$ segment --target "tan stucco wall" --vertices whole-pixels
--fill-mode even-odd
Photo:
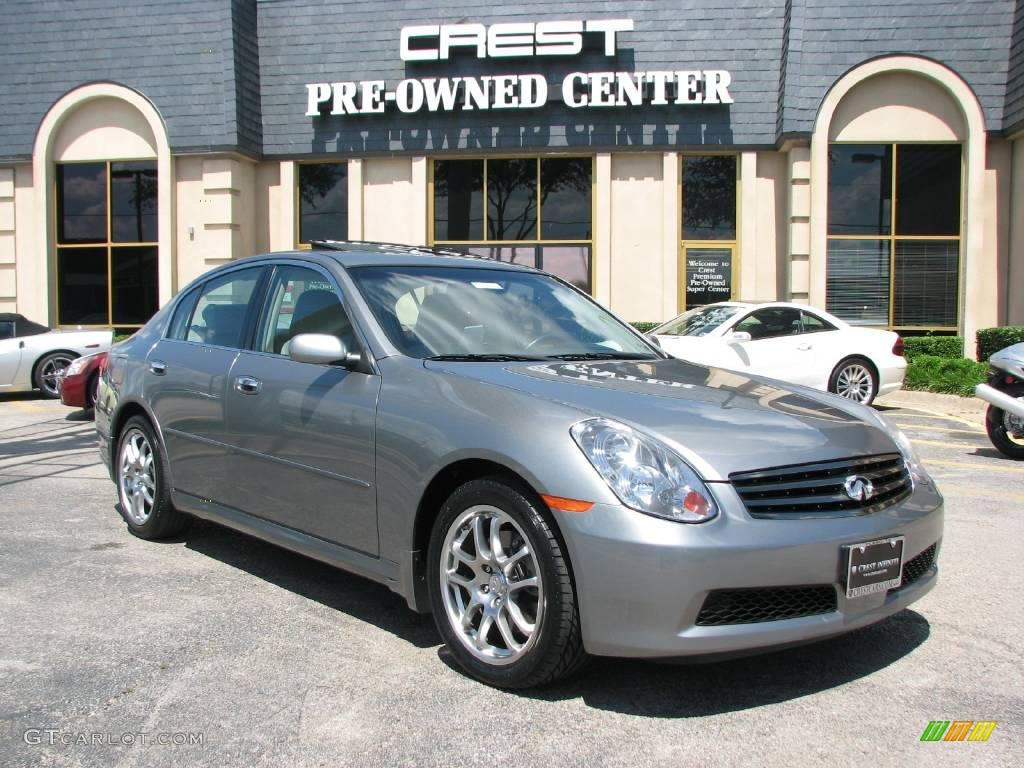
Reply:
[[[16,282],[16,214],[15,189],[15,167],[0,167],[0,312],[15,310],[17,293]]]
[[[281,204],[281,196],[283,192],[280,182],[281,175],[279,162],[261,162],[254,168],[254,205],[253,248],[256,253],[260,253],[284,249],[283,240],[284,236],[281,232],[280,219],[275,214]]]
[[[829,131],[830,141],[958,141],[965,139],[966,131],[961,111],[946,89],[934,82],[906,72],[892,72],[877,75],[853,87],[836,109]]]
[[[610,235],[610,309],[625,319],[631,321],[652,321],[666,319],[663,290],[666,259],[663,222],[663,185],[664,171],[661,153],[617,154],[611,156],[610,189],[611,228]]]
[[[414,245],[426,245],[427,229],[427,195],[426,158],[395,158],[367,159],[362,162],[362,182],[360,199],[355,203],[360,204],[362,239]],[[350,209],[354,201],[349,199]]]
[[[990,271],[994,276],[1007,275],[1009,260],[1010,222],[1010,186],[1013,148],[1010,141],[990,138],[987,149],[983,207],[983,243],[982,252],[987,263],[984,268]],[[998,282],[992,306],[984,307],[967,307],[971,320],[978,329],[1006,323],[1008,283],[997,278]],[[966,339],[966,352],[970,356],[974,349],[973,339]]]
[[[87,102],[76,109],[63,121],[54,139],[53,148],[53,160],[59,162],[86,161],[103,161],[111,159],[155,159],[157,155],[156,143],[151,129],[143,115],[134,107],[118,98],[102,97]]]
[[[1006,296],[1006,323],[1013,325],[1024,325],[1024,136],[1012,142],[1011,170],[1012,176],[1010,187],[1008,220],[1009,226],[1007,272],[1002,275]]]
[[[776,152],[746,152],[741,154],[740,179],[739,276],[733,291],[735,298],[755,300],[772,300],[780,298],[780,289],[784,290],[780,276],[780,266],[785,256],[788,170],[785,154]]]
[[[259,230],[270,231],[257,215],[256,165],[247,159],[234,156],[179,157],[176,162],[177,181],[176,190],[177,223],[176,280],[175,288],[179,289],[196,277],[214,266],[255,253],[257,240],[270,236],[260,234]]]

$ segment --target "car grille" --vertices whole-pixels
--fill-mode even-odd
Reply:
[[[937,548],[937,544],[933,544],[916,556],[904,564],[902,570],[902,580],[899,588],[905,587],[913,583],[919,579],[934,565]]]
[[[753,518],[785,518],[843,516],[872,514],[902,501],[912,492],[912,481],[903,459],[899,454],[885,454],[875,456],[786,466],[731,474],[730,480]],[[870,479],[874,492],[870,498],[861,500],[849,497],[844,487],[845,480],[854,476]]]
[[[695,623],[700,626],[715,626],[775,621],[830,613],[837,610],[836,588],[830,585],[715,590],[708,594]]]

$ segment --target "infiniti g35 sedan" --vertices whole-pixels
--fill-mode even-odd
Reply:
[[[96,416],[101,454],[117,487],[120,512],[133,534],[154,539],[180,532],[192,517],[209,519],[386,584],[417,611],[430,612],[455,660],[467,673],[491,685],[513,688],[545,684],[573,672],[591,655],[668,658],[741,653],[812,641],[873,623],[912,604],[936,584],[944,501],[904,436],[870,408],[826,393],[674,359],[569,284],[531,268],[468,256],[398,246],[334,243],[330,249],[254,256],[214,269],[187,287],[138,333],[113,347],[101,381]]]

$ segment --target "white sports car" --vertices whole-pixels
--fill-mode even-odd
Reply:
[[[870,404],[876,396],[900,389],[906,369],[902,339],[896,332],[852,326],[827,312],[800,304],[777,302],[766,303],[722,302],[693,309],[649,331],[648,336],[656,339],[663,349],[673,356],[703,364],[751,373],[829,391],[864,404]]]
[[[112,329],[94,330],[54,330],[28,320],[20,314],[0,313],[0,393],[27,391],[38,389],[48,398],[59,398],[59,386],[65,370],[72,361],[79,356],[107,350],[111,347],[113,333]]]

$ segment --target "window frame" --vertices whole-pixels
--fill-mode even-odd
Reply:
[[[827,276],[828,245],[830,241],[858,240],[888,242],[889,252],[887,325],[857,326],[881,328],[898,332],[959,332],[962,322],[964,281],[963,277],[964,263],[963,245],[964,235],[965,177],[965,141],[830,141],[828,146],[888,146],[892,148],[891,176],[890,180],[891,200],[889,215],[889,234],[855,234],[833,235],[828,232],[829,221],[825,221],[826,251],[825,255]],[[898,189],[899,149],[908,146],[958,146],[960,150],[960,165],[958,227],[956,235],[901,235],[896,232],[896,225],[899,202]],[[897,255],[897,242],[938,242],[957,241],[957,276],[956,309],[957,321],[955,325],[895,325],[894,320]],[[831,174],[826,177],[825,194],[830,195]]]
[[[427,207],[428,245],[457,249],[480,247],[503,248],[532,247],[537,251],[540,264],[537,268],[544,271],[541,249],[546,246],[585,246],[589,248],[589,279],[590,291],[586,294],[593,296],[596,289],[595,224],[597,217],[597,202],[596,155],[591,153],[560,152],[540,154],[479,154],[429,157],[427,192]],[[591,237],[587,239],[543,239],[542,190],[542,178],[541,161],[550,159],[585,159],[590,161],[590,227]],[[488,161],[513,160],[536,160],[536,193],[537,197],[535,237],[521,240],[496,240],[488,238]],[[451,240],[435,238],[435,166],[437,162],[448,162],[453,161],[483,161],[481,220],[483,239],[475,240]]]
[[[334,160],[319,160],[299,161],[293,162],[295,167],[293,190],[294,224],[293,228],[294,238],[294,246],[296,250],[312,250],[311,242],[304,242],[300,239],[302,235],[301,226],[302,217],[301,178],[301,170],[302,166],[325,165],[344,165],[346,169],[345,178],[346,218],[350,212],[350,203],[348,185],[352,175],[352,161],[348,159]],[[346,234],[345,241],[349,240],[352,236],[346,219]]]
[[[677,196],[678,226],[677,237],[678,246],[677,259],[677,311],[680,313],[709,304],[689,306],[687,302],[687,252],[692,249],[714,249],[730,251],[730,295],[720,301],[734,301],[741,273],[739,261],[740,253],[740,238],[742,226],[741,210],[742,192],[742,176],[741,172],[742,152],[730,151],[693,151],[679,153]],[[685,161],[687,157],[710,157],[729,156],[735,158],[735,214],[736,230],[734,238],[713,240],[701,239],[684,240],[685,170]]]
[[[154,313],[160,309],[159,288],[160,280],[159,253],[160,241],[113,241],[113,190],[111,165],[119,163],[152,163],[157,173],[158,190],[160,185],[159,164],[155,157],[135,158],[118,157],[113,159],[95,160],[57,161],[53,163],[52,204],[52,247],[51,260],[53,280],[52,291],[52,303],[56,328],[111,328],[140,329],[146,323],[115,323],[113,316],[113,248],[157,248],[157,302]],[[104,241],[81,243],[61,243],[60,238],[60,175],[57,169],[62,166],[83,165],[97,165],[104,164],[106,177],[106,237]],[[101,249],[106,250],[106,307],[107,323],[60,323],[60,252],[67,250]],[[156,204],[157,226],[159,234],[160,207],[158,192]]]
[[[175,305],[161,336],[162,340],[187,344],[200,347],[210,347],[239,351],[250,351],[253,344],[254,326],[254,314],[259,313],[264,300],[269,271],[267,263],[247,264],[240,263],[222,271],[216,271],[208,274],[194,284],[188,286],[173,299]],[[200,299],[210,283],[244,271],[259,271],[256,280],[242,326],[241,337],[238,347],[232,347],[184,338],[178,338],[170,335],[175,317],[185,301],[190,301],[191,305],[188,309],[188,317],[183,327],[190,329]]]

